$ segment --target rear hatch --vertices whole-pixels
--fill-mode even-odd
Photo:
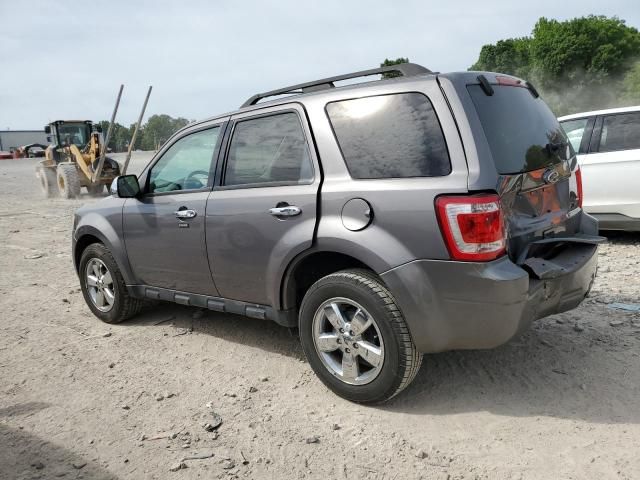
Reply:
[[[575,174],[577,164],[574,152],[555,116],[533,88],[527,83],[512,77],[491,75],[491,83],[484,75],[480,75],[478,83],[465,85],[481,124],[498,177],[496,191],[500,197],[507,231],[507,251],[512,260],[522,264],[531,256],[543,254],[542,250],[557,248],[562,245],[561,239],[575,239],[580,241],[581,231],[579,191]],[[559,242],[548,241],[555,237]]]

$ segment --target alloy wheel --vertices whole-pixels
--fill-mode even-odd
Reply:
[[[351,299],[336,297],[328,300],[321,304],[314,315],[313,322],[313,339],[316,350],[324,366],[336,377],[347,384],[356,385],[362,385],[372,382],[379,374],[384,364],[384,343],[375,319],[360,305]]]
[[[91,299],[94,306],[99,310],[106,313],[112,309],[115,301],[115,289],[112,275],[103,261],[97,258],[92,258],[86,263],[85,274],[85,279],[87,291]]]

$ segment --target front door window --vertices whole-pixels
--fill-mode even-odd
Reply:
[[[148,193],[154,193],[197,190],[207,187],[211,171],[212,157],[219,137],[220,127],[199,131],[184,137],[174,143],[151,169]]]

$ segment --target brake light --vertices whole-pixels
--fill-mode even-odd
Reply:
[[[490,195],[462,196],[441,196],[436,199],[436,210],[439,223],[446,245],[452,259],[464,261],[487,261],[492,260],[504,254],[506,245],[503,211],[502,213],[499,196],[491,193]]]
[[[496,76],[496,82],[500,85],[508,86],[521,87],[525,87],[527,86],[523,84],[521,80],[515,78],[497,75]]]

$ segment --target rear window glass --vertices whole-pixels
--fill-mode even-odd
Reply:
[[[561,122],[561,125],[568,138],[568,139],[572,146],[575,151],[579,151],[580,147],[584,134],[588,122],[588,118],[571,120]]]
[[[629,113],[625,114],[611,115],[604,117],[600,141],[599,151],[603,152],[632,149],[640,149],[640,112],[638,113]]]
[[[468,89],[479,117],[492,154],[497,171],[501,174],[519,173],[544,168],[570,158],[573,154],[566,137],[555,116],[540,97],[534,98],[528,89],[520,87],[492,85],[494,92],[492,96],[486,95],[479,85],[467,85]]]
[[[326,108],[350,175],[357,179],[428,177],[448,175],[451,170],[449,157],[442,130],[432,105],[427,97],[418,93],[399,94],[375,96],[329,103]]]

